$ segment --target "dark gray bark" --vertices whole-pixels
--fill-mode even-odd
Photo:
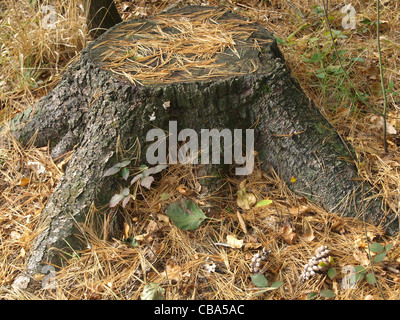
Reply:
[[[84,7],[88,29],[92,37],[96,38],[115,25],[123,21],[122,20],[120,15],[113,0],[84,0]]]
[[[138,137],[142,146],[146,146],[145,136],[150,129],[157,127],[168,131],[169,121],[178,120],[178,129],[191,128],[200,133],[201,129],[247,129],[255,126],[255,147],[266,171],[272,166],[290,185],[290,177],[296,176],[295,191],[330,210],[346,216],[355,216],[365,211],[368,220],[384,226],[390,234],[397,231],[397,221],[385,219],[379,198],[364,204],[364,192],[374,193],[370,187],[361,181],[356,181],[357,173],[352,163],[351,147],[345,145],[333,128],[303,92],[286,67],[275,40],[269,32],[257,24],[252,25],[256,30],[249,36],[248,41],[259,39],[260,48],[236,45],[242,55],[240,59],[232,55],[222,54],[219,62],[226,62],[231,71],[245,71],[244,75],[219,77],[197,81],[173,82],[163,84],[135,85],[100,67],[101,63],[98,58],[104,48],[98,45],[121,35],[121,28],[126,31],[132,21],[127,21],[111,29],[82,51],[81,60],[70,67],[57,87],[37,104],[14,118],[11,123],[12,131],[23,142],[27,142],[37,130],[36,146],[50,145],[52,157],[57,157],[75,148],[75,152],[60,182],[43,210],[39,227],[44,229],[33,245],[26,269],[28,274],[36,273],[46,261],[59,263],[59,250],[67,249],[66,240],[72,248],[80,249],[86,245],[86,238],[73,236],[82,232],[75,225],[83,222],[90,207],[107,204],[117,190],[112,178],[102,178],[104,171],[117,162],[115,149],[118,138],[124,149],[129,149]],[[204,7],[189,7],[172,12],[181,14],[210,9]],[[229,11],[219,18],[219,24],[230,18],[243,19]],[[170,107],[165,109],[162,104],[170,100]],[[349,202],[337,206],[347,197]],[[30,279],[21,277],[19,284]],[[146,23],[150,26],[155,24],[149,19]],[[152,114],[157,118],[150,122]]]

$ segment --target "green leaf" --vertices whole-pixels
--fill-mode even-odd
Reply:
[[[338,55],[341,56],[342,56],[348,53],[348,50],[344,49],[340,50],[338,50]]]
[[[121,175],[124,180],[127,180],[129,176],[129,169],[126,167],[125,167],[121,169]]]
[[[375,253],[380,252],[384,250],[384,248],[381,244],[377,243],[373,243],[370,247],[370,251],[375,252]]]
[[[170,193],[162,193],[160,196],[160,200],[163,201],[164,201],[168,199],[172,196]]]
[[[271,288],[276,288],[276,289],[282,286],[283,284],[283,282],[281,281],[276,281],[272,283],[270,287]]]
[[[319,78],[324,79],[326,77],[326,73],[323,71],[317,71],[316,77],[317,76]]]
[[[367,18],[366,18],[362,20],[361,23],[369,25],[372,25],[373,24],[371,20]]]
[[[276,290],[277,289],[284,284],[280,281],[275,281],[277,282],[272,283],[270,287],[266,287],[262,289],[255,292],[254,295],[254,296],[258,296],[265,292],[270,291]],[[255,276],[254,274],[253,276]]]
[[[126,160],[124,161],[123,161],[114,165],[116,167],[121,168],[125,167],[130,164],[131,161],[130,160]]]
[[[377,263],[383,261],[387,254],[388,253],[384,251],[384,252],[379,253],[375,256],[373,261],[375,262],[373,263]]]
[[[135,247],[139,246],[139,244],[137,240],[131,237],[130,237],[126,239],[125,242],[126,243],[130,246]]]
[[[152,182],[154,181],[154,177],[150,176],[148,176],[142,179],[140,184],[144,187],[148,189],[152,188],[151,187]]]
[[[130,192],[129,188],[123,188],[121,192],[121,194],[125,197],[129,195],[130,193]]]
[[[145,285],[145,286],[142,293],[141,294],[141,300],[163,300],[163,296],[165,291],[158,283],[152,283]]]
[[[112,167],[107,170],[106,171],[103,175],[103,177],[105,177],[113,175],[119,172],[120,168],[115,166]]]
[[[332,280],[336,275],[337,273],[335,269],[334,268],[330,268],[327,273],[328,277]]]
[[[316,298],[318,294],[318,292],[312,292],[307,295],[307,300],[312,300]]]
[[[115,194],[111,199],[109,203],[109,205],[111,208],[116,206],[125,196],[121,194]]]
[[[320,53],[316,54],[315,54],[311,57],[311,61],[314,63],[318,62],[322,60],[322,54]]]
[[[361,62],[361,63],[365,62],[365,59],[361,57],[355,57],[351,59],[352,61],[357,62]]]
[[[140,173],[135,176],[134,177],[131,181],[130,183],[131,185],[133,184],[140,179],[144,178],[144,177],[143,173]]]
[[[252,282],[256,287],[265,288],[268,286],[268,281],[266,277],[262,274],[260,273],[255,274],[251,275],[251,280]]]
[[[262,200],[256,203],[255,207],[260,207],[269,205],[273,203],[273,201],[272,200],[264,199],[266,200]]]
[[[148,168],[147,168],[143,173],[146,178],[147,176],[161,172],[163,170],[169,166],[164,164],[160,164],[154,167]]]
[[[341,66],[335,66],[329,65],[331,66],[327,66],[325,70],[326,70],[327,73],[332,74],[339,74],[343,73],[343,68],[342,70]]]
[[[322,60],[322,54],[320,53],[316,53],[318,54],[314,54],[311,58],[311,62],[318,62]]]
[[[354,273],[350,278],[350,283],[356,283],[362,279],[366,273],[366,269],[362,266],[358,266],[354,267]]]
[[[285,43],[287,42],[278,36],[275,36],[278,46],[279,45],[287,44]]]
[[[357,266],[355,267],[354,268],[354,272],[356,273],[360,273],[364,274],[366,273],[366,269],[362,266]]]
[[[387,253],[393,246],[393,243],[388,243],[390,244],[387,244],[384,248]]]
[[[322,289],[320,293],[321,296],[327,298],[333,298],[335,297],[335,293],[331,290],[327,289]]]
[[[369,273],[367,274],[366,275],[366,279],[368,283],[372,285],[375,284],[376,280],[375,276],[373,275],[375,274]]]
[[[203,221],[207,218],[203,212],[196,204],[189,200],[184,200],[180,202],[176,202],[172,203],[167,207],[166,214],[172,221],[177,227],[183,230],[194,230],[199,227],[202,221]]]
[[[122,202],[122,207],[125,208],[127,204],[130,200],[131,199],[131,195],[129,195],[125,197]]]

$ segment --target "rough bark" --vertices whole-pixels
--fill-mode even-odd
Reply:
[[[98,58],[103,48],[97,44],[121,35],[121,28],[125,32],[134,21],[127,21],[112,28],[82,51],[80,61],[70,67],[57,87],[37,104],[14,118],[11,123],[12,131],[22,142],[26,142],[37,132],[36,146],[42,146],[50,143],[51,155],[57,157],[75,148],[75,152],[60,182],[42,212],[40,226],[43,230],[34,243],[26,268],[28,274],[36,273],[46,261],[60,264],[58,250],[63,250],[69,246],[80,250],[85,244],[85,238],[73,236],[82,232],[75,225],[84,222],[87,213],[93,204],[99,206],[107,203],[117,190],[112,178],[102,178],[104,171],[117,162],[116,153],[116,142],[120,141],[124,149],[129,149],[138,137],[141,146],[145,146],[146,133],[155,126],[168,131],[169,121],[178,120],[178,129],[191,128],[200,133],[201,129],[247,129],[255,126],[255,147],[266,171],[272,166],[290,185],[290,177],[296,176],[297,180],[293,187],[296,192],[322,205],[327,209],[348,216],[357,216],[364,210],[368,220],[384,226],[390,234],[397,231],[397,221],[384,217],[380,199],[371,200],[366,206],[363,193],[373,194],[371,188],[357,179],[357,172],[351,162],[352,156],[350,147],[344,144],[334,129],[306,96],[296,81],[291,77],[274,38],[266,29],[254,23],[255,32],[249,34],[248,41],[259,39],[260,48],[237,47],[242,51],[241,58],[225,54],[217,58],[233,71],[244,71],[245,74],[192,81],[180,81],[157,84],[135,85],[102,68]],[[196,11],[211,9],[203,7],[188,7],[172,11],[183,15]],[[244,19],[228,11],[217,21],[222,24],[226,18]],[[20,277],[19,284],[27,283],[29,278]],[[170,108],[162,108],[165,101],[170,101]],[[150,121],[151,115],[155,115],[155,120]],[[149,25],[155,24],[149,19]]]

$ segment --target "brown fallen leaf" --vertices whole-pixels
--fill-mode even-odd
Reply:
[[[182,269],[178,264],[177,266],[176,262],[170,259],[166,264],[165,275],[168,279],[170,281],[179,281],[179,280],[181,277],[181,269]]]
[[[188,196],[192,194],[192,191],[184,185],[182,184],[177,187],[177,191],[181,194],[185,196]]]
[[[29,178],[23,177],[22,177],[19,183],[19,186],[25,186],[29,184],[30,180]]]
[[[303,232],[302,239],[306,242],[312,242],[312,241],[314,238],[314,233],[311,225],[308,220],[309,219],[305,219],[303,220],[302,231]]]
[[[124,221],[123,224],[123,230],[125,239],[128,239],[129,237],[129,232],[130,228],[128,224]]]
[[[57,165],[58,169],[62,172],[65,172],[66,167],[68,163],[70,160],[69,156],[68,158],[67,158],[63,160],[59,163]]]
[[[247,183],[247,180],[245,179],[241,181],[239,185],[239,190],[240,190],[244,189]]]
[[[295,239],[297,236],[297,235],[293,230],[293,229],[290,225],[286,224],[286,225],[282,227],[282,231],[281,234],[284,239],[288,244],[292,244]]]
[[[165,223],[169,223],[170,220],[169,217],[163,214],[158,214],[157,216],[158,220]]]
[[[42,281],[45,276],[46,275],[41,273],[37,273],[33,275],[33,278],[37,281]]]
[[[293,215],[301,215],[307,213],[314,213],[314,212],[313,208],[309,205],[301,205],[299,206],[294,206],[289,209],[289,213]]]
[[[239,223],[244,233],[246,234],[248,233],[246,225],[243,218],[239,212],[237,210],[237,215]]]
[[[343,222],[344,221],[336,218],[331,219],[333,220],[331,227],[331,229],[335,229],[342,225]]]
[[[304,205],[308,204],[308,202],[307,198],[303,197],[301,198],[299,198],[298,201],[300,204]]]
[[[235,235],[227,235],[227,243],[230,247],[235,248],[241,248],[243,245],[243,240],[238,240]]]
[[[146,227],[145,228],[146,233],[150,234],[158,229],[158,227],[157,223],[153,220],[149,220],[149,221]]]
[[[250,250],[252,250],[260,248],[263,245],[260,243],[250,242],[246,242],[248,243],[245,243],[244,248],[245,251]]]
[[[369,260],[367,252],[359,250],[355,250],[353,253],[353,257],[362,265],[364,266],[368,266],[369,264]]]
[[[241,209],[245,210],[249,210],[255,205],[257,201],[255,195],[252,193],[247,193],[246,189],[244,188],[242,189],[240,189],[237,193],[237,204]]]

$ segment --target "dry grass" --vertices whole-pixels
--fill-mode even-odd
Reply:
[[[166,288],[166,299],[255,299],[249,266],[253,253],[264,246],[272,251],[264,269],[269,282],[281,281],[285,284],[277,290],[265,293],[259,299],[306,299],[308,293],[330,288],[336,295],[335,299],[383,299],[378,288],[362,280],[351,290],[342,287],[342,267],[362,265],[370,272],[363,222],[331,214],[296,197],[273,172],[267,174],[257,170],[246,180],[246,188],[259,199],[274,199],[273,205],[242,212],[240,221],[237,214],[236,193],[243,181],[228,179],[219,193],[205,198],[198,192],[196,171],[192,167],[177,166],[169,168],[150,192],[141,190],[137,200],[123,212],[126,227],[116,239],[107,238],[111,218],[105,220],[100,233],[90,228],[103,212],[93,209],[84,228],[92,247],[76,255],[56,276],[57,289],[47,290],[40,288],[40,277],[36,291],[17,291],[10,286],[23,267],[32,239],[39,214],[63,173],[49,156],[46,148],[40,149],[30,146],[22,147],[6,131],[1,138],[0,159],[0,296],[5,299],[138,299],[146,283],[157,282]],[[365,19],[376,20],[375,2],[353,1],[357,14],[357,31],[342,30],[339,25],[343,16],[338,9],[331,11],[331,24],[345,36],[335,40],[338,50],[347,50],[342,57],[349,79],[342,73],[330,73],[338,64],[326,26],[315,8],[317,1],[259,1],[225,2],[231,8],[258,21],[285,41],[281,46],[292,72],[302,85],[305,91],[342,135],[357,151],[359,174],[370,182],[394,212],[399,213],[399,172],[400,156],[396,134],[389,136],[389,154],[384,154],[379,119],[357,96],[355,89],[364,94],[369,106],[376,110],[382,110],[382,97],[376,84],[379,80],[375,27],[361,22]],[[22,110],[52,88],[62,70],[85,44],[84,22],[78,1],[54,2],[59,14],[59,31],[40,28],[41,15],[25,0],[1,2],[8,14],[0,18],[1,32],[0,88],[1,114],[4,119]],[[399,86],[399,2],[387,1],[382,11],[382,51],[385,68],[384,75],[387,82],[392,81],[394,90],[388,94],[390,122],[398,131],[399,103],[396,91]],[[399,237],[386,237],[375,226],[367,226],[369,241],[395,244],[383,262],[373,265],[384,299],[399,299]],[[177,187],[183,184],[193,193],[188,198],[210,210],[204,210],[209,218],[194,232],[181,231],[166,220],[163,214],[168,203],[184,197]],[[323,244],[328,246],[335,261],[336,277],[332,280],[325,276],[315,277],[304,283],[298,280],[303,266],[313,254],[314,250]],[[130,3],[125,16],[146,16],[161,11],[169,2],[155,2],[149,7],[144,1]],[[227,234],[244,240],[244,246],[238,250],[214,244],[226,242]],[[123,241],[127,236],[137,237],[139,245],[133,248]],[[314,63],[307,60],[320,52],[324,58]],[[317,77],[321,69],[327,72],[325,79]],[[330,8],[340,5],[342,1],[330,1]],[[43,165],[45,172],[38,173],[38,164]],[[119,9],[124,9],[123,3],[118,3]],[[168,200],[160,196],[170,194]],[[199,1],[181,1],[185,4]]]
[[[0,121],[22,110],[52,89],[59,79],[66,65],[70,63],[72,59],[76,58],[81,50],[86,44],[86,38],[85,21],[80,2],[75,0],[69,1],[49,0],[41,1],[41,9],[34,5],[37,1],[23,0],[19,1],[5,0],[1,4],[4,8],[0,16],[0,41],[1,45],[0,66]],[[51,27],[51,20],[48,19],[53,11],[55,16],[54,28]],[[45,6],[54,9],[44,10]]]

